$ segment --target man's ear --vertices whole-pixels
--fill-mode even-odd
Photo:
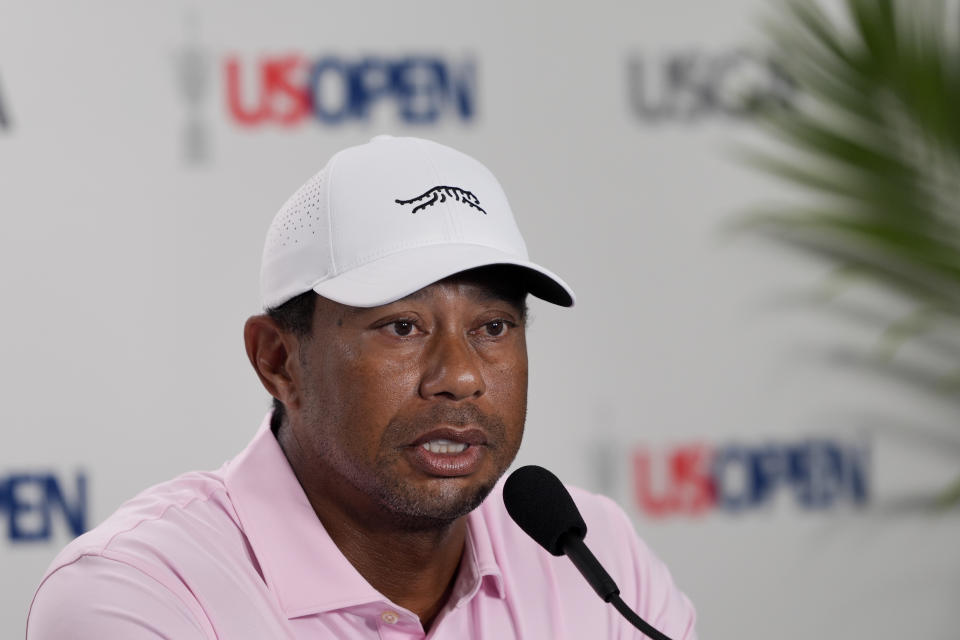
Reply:
[[[244,328],[244,341],[248,357],[261,382],[270,395],[278,399],[288,408],[297,408],[299,401],[296,359],[298,351],[297,339],[289,332],[282,331],[276,321],[266,315],[256,315],[247,319]]]

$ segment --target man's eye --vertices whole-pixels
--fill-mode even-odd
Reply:
[[[504,334],[507,329],[507,323],[502,320],[495,320],[485,325],[486,333],[490,336],[499,336]]]
[[[399,336],[406,336],[411,334],[415,326],[412,321],[402,320],[398,320],[391,323],[394,333]]]

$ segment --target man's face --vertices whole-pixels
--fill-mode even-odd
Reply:
[[[384,512],[409,526],[454,519],[477,507],[512,461],[521,442],[526,409],[527,365],[523,304],[483,279],[460,277],[437,282],[395,303],[373,308],[353,308],[320,298],[314,314],[312,333],[300,343],[300,406],[290,414],[292,434],[302,454],[297,471],[302,483],[316,482],[325,500],[332,500],[362,516],[366,511]]]

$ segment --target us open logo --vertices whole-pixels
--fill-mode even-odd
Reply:
[[[633,54],[626,60],[626,75],[630,105],[636,117],[645,123],[654,124],[669,122],[693,122],[708,118],[724,117],[748,119],[770,106],[782,108],[791,106],[796,98],[797,88],[791,77],[775,63],[748,50],[739,49],[717,52],[706,52],[693,49],[670,52],[660,56]]]
[[[638,446],[633,450],[631,462],[632,490],[635,505],[645,515],[656,518],[681,515],[698,516],[717,510],[734,513],[762,509],[773,504],[782,495],[805,511],[825,510],[842,506],[864,507],[870,500],[870,446],[865,442],[818,438],[795,442],[729,443],[719,445],[697,442],[667,447]]]
[[[190,13],[185,17],[182,43],[174,57],[176,90],[182,104],[180,119],[182,153],[187,164],[201,164],[212,159],[214,118],[222,118],[246,132],[275,129],[300,130],[312,123],[325,128],[391,122],[420,126],[450,123],[469,125],[475,118],[478,91],[477,64],[472,55],[452,56],[416,51],[394,54],[368,54],[316,53],[285,49],[270,53],[251,55],[232,51],[216,52],[203,44],[198,18]]]
[[[476,100],[476,81],[475,62],[470,58],[456,60],[434,55],[344,57],[339,55],[327,55],[312,59],[300,53],[289,52],[263,56],[251,61],[236,55],[227,56],[223,68],[228,112],[234,123],[246,128],[268,126],[295,127],[309,120],[328,126],[371,120],[377,110],[392,111],[397,119],[406,124],[420,125],[437,123],[443,120],[470,121],[474,115]]]

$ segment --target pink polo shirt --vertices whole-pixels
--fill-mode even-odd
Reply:
[[[217,471],[188,473],[147,490],[125,504],[99,526],[70,543],[51,564],[35,596],[27,622],[28,640],[81,639],[264,640],[338,638],[361,639],[525,639],[644,638],[610,606],[601,601],[566,558],[553,557],[533,542],[511,521],[502,504],[501,483],[478,509],[469,514],[464,555],[451,597],[426,636],[416,615],[395,604],[369,585],[344,557],[321,525],[269,428],[268,418],[244,452]],[[586,541],[621,588],[622,598],[649,622],[675,640],[694,639],[695,612],[690,602],[675,586],[667,569],[637,537],[627,517],[611,500],[573,488],[571,493],[590,529]]]

